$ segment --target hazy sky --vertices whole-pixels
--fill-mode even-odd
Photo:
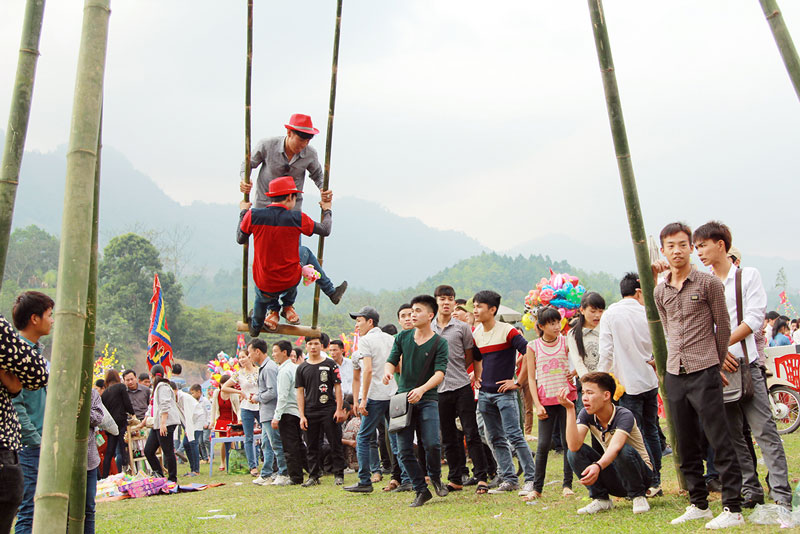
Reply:
[[[586,1],[344,0],[331,182],[334,193],[370,199],[401,215],[416,216],[433,227],[461,230],[500,251],[537,236],[559,233],[610,246],[630,241]],[[675,218],[697,225],[715,217],[731,224],[737,245],[746,253],[800,259],[795,230],[800,171],[800,106],[757,0],[685,0],[666,3],[616,0],[604,4],[645,221],[651,234]],[[106,77],[104,141],[122,152],[176,201],[238,202],[238,169],[243,156],[245,1],[171,0],[113,0]],[[283,134],[283,125],[293,112],[308,112],[324,135],[327,111],[335,0],[255,1],[253,139]],[[27,149],[47,151],[67,142],[83,2],[47,2]],[[5,129],[18,52],[24,0],[3,0],[0,24],[0,128]],[[783,15],[800,46],[800,1],[782,0]],[[322,134],[312,142],[323,156],[325,140]]]

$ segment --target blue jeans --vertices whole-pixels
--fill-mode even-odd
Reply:
[[[414,453],[414,435],[415,429],[418,425],[421,435],[422,445],[425,451],[428,473],[432,480],[441,480],[441,447],[439,435],[439,420],[438,401],[426,400],[410,406],[412,413],[412,421],[410,425],[396,433],[401,464],[407,473],[413,485],[415,492],[419,493],[428,489],[425,480],[425,475]]]
[[[260,331],[263,326],[267,311],[271,312],[273,311],[278,312],[281,308],[281,302],[284,307],[293,305],[297,297],[297,286],[295,285],[281,292],[270,293],[261,291],[258,287],[255,287],[255,300],[252,320],[252,326]]]
[[[320,277],[316,282],[319,286],[321,291],[325,294],[329,296],[333,294],[335,290],[334,285],[322,268],[314,254],[313,254],[309,248],[301,245],[299,249],[300,264],[304,266],[307,265],[311,265],[320,273]]]
[[[520,416],[517,396],[514,391],[503,393],[488,393],[481,390],[479,393],[478,408],[481,413],[487,434],[498,465],[498,471],[502,480],[517,484],[518,480],[512,459],[511,447],[515,449],[526,482],[534,482],[534,463],[533,456],[525,439],[520,423]]]
[[[254,430],[256,422],[260,413],[256,410],[241,409],[241,417],[245,439],[244,440],[244,447],[249,469],[251,470],[257,467],[258,454],[254,446]]]
[[[24,487],[23,498],[18,510],[17,517],[17,522],[15,528],[15,533],[24,534],[29,534],[32,530],[32,525],[34,509],[34,496],[36,489],[36,484],[38,475],[40,451],[40,447],[24,447],[18,452],[19,464],[22,470]]]
[[[190,465],[190,471],[194,473],[199,473],[199,443],[195,437],[194,441],[188,441],[188,436],[184,431],[184,436],[182,442],[183,447]],[[195,436],[198,434],[195,431]]]
[[[268,441],[272,451],[273,451],[277,462],[278,474],[284,476],[288,476],[288,471],[281,438],[280,433],[278,429],[273,429],[271,425],[271,421],[267,422],[262,422],[262,432],[266,427],[267,435],[267,440],[262,437],[263,441]],[[262,468],[262,477],[264,477],[265,472],[265,468]],[[269,464],[269,469],[272,470],[272,463]],[[265,462],[266,460],[266,453],[265,455]]]
[[[200,455],[202,460],[209,460],[210,436],[212,430],[208,429],[201,430],[202,434],[201,438],[199,442],[199,449]]]
[[[660,475],[662,460],[662,455],[658,421],[658,387],[650,391],[635,395],[623,394],[619,401],[619,405],[628,409],[633,413],[652,463],[654,467],[653,486],[660,486]]]
[[[631,498],[645,496],[648,488],[651,486],[653,473],[633,447],[626,443],[611,465],[600,471],[597,481],[587,488],[592,499],[609,499],[609,495]],[[601,458],[601,454],[584,443],[577,452],[567,451],[566,455],[573,471],[580,475],[587,467]]]
[[[385,420],[389,407],[390,400],[378,400],[368,399],[366,405],[368,415],[361,417],[361,425],[356,440],[356,450],[359,468],[358,472],[360,485],[371,485],[370,476],[371,472],[381,472],[376,435],[377,428],[381,420]]]
[[[95,534],[95,501],[97,482],[97,478],[98,468],[87,471],[86,493],[84,527],[84,534]]]
[[[261,478],[269,478],[273,473],[273,464],[275,459],[275,455],[270,443],[267,427],[269,427],[271,422],[261,422],[262,433],[261,436],[261,449],[264,462],[260,474]]]
[[[410,484],[411,480],[402,464],[399,459],[399,451],[397,437],[396,433],[386,431],[389,436],[390,445],[393,456],[400,469],[401,479],[401,484]],[[388,424],[389,420],[387,411],[386,425],[388,429]]]

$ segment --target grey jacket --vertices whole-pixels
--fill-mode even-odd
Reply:
[[[277,383],[278,365],[268,356],[259,368],[258,381],[259,418],[261,423],[268,423],[272,421],[277,403]]]

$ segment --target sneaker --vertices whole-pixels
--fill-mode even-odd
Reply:
[[[662,457],[665,456],[671,455],[673,453],[673,449],[668,445],[666,447],[662,448]]]
[[[282,486],[290,485],[292,484],[291,479],[287,476],[282,475],[278,475],[272,483],[271,485]]]
[[[345,468],[344,473],[345,474],[353,474],[357,472],[353,469],[349,468]]]
[[[488,482],[488,485],[490,489],[496,488],[501,482],[499,475],[495,475],[493,478],[492,476]]]
[[[713,515],[710,509],[703,510],[692,504],[686,508],[686,512],[680,516],[672,520],[670,524],[677,525],[689,521],[700,519],[712,519]]]
[[[516,484],[508,481],[504,481],[495,488],[491,489],[487,492],[490,494],[500,494],[515,491],[519,489],[519,486]]]
[[[742,513],[732,513],[726,506],[721,514],[705,524],[706,529],[721,529],[736,526],[744,525],[745,523]]]
[[[343,477],[339,476],[336,476],[334,480],[334,485],[338,486],[342,486],[344,482]]]
[[[258,485],[263,486],[271,483],[269,478],[262,478],[260,475],[259,477],[253,480],[252,479],[252,483]]]
[[[639,514],[647,512],[650,510],[650,507],[645,496],[633,497],[633,514]]]
[[[343,295],[347,289],[348,285],[347,281],[343,281],[340,285],[336,287],[334,291],[329,297],[330,301],[335,305],[339,303]]]
[[[576,512],[580,515],[587,514],[591,515],[602,511],[611,510],[613,507],[613,502],[608,499],[594,499],[586,506],[580,509]]]
[[[526,496],[534,491],[534,485],[533,481],[526,481],[523,486],[518,492],[519,497],[520,496]]]
[[[646,495],[647,498],[651,498],[663,496],[663,491],[660,485],[648,488]]]
[[[280,475],[276,472],[273,472],[268,478],[269,483],[271,483]]]
[[[320,480],[316,477],[310,476],[306,481],[301,484],[302,487],[309,487],[313,486],[318,485],[320,484]]]
[[[432,499],[432,494],[427,488],[421,492],[417,493],[414,500],[410,505],[410,507],[419,507],[424,505],[428,501]]]

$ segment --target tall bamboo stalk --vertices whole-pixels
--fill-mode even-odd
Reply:
[[[45,0],[28,0],[25,11],[18,63],[2,158],[0,169],[0,287],[2,287],[2,281],[8,248],[16,194],[30,113],[36,68],[39,54],[38,50],[44,11]]]
[[[769,24],[775,40],[798,98],[800,98],[800,61],[798,54],[781,13],[777,4],[777,0],[759,0],[763,11]]]
[[[68,504],[75,452],[76,418],[80,388],[79,371],[82,367],[91,249],[94,187],[110,9],[108,0],[86,0],[74,96],[67,165],[55,313],[55,328],[53,342],[53,354],[44,420],[42,450],[48,452],[41,457],[36,490],[33,529],[34,534],[50,534],[63,531],[67,523]]]
[[[663,380],[666,369],[667,348],[662,325],[655,304],[653,295],[654,285],[647,240],[645,232],[621,104],[607,29],[601,0],[588,0],[596,46],[606,100],[607,108],[632,240],[652,340],[654,356],[661,386],[660,391],[667,415],[667,423],[673,440],[678,440],[674,424],[667,405],[667,396]],[[679,467],[680,463],[677,445],[673,450],[673,459],[675,463],[680,487],[685,489],[685,483]]]
[[[97,152],[97,161],[95,171],[93,204],[91,249],[87,295],[86,322],[84,333],[83,355],[80,379],[79,407],[75,438],[75,448],[69,501],[68,532],[81,534],[84,530],[86,496],[88,439],[92,439],[89,422],[91,407],[91,381],[93,373],[95,338],[97,290],[100,180],[102,137],[102,113],[98,135]]]
[[[332,144],[337,79],[338,71],[338,60],[341,20],[342,8],[343,0],[337,0],[337,9],[335,27],[332,64],[331,75],[329,105],[329,110],[326,135],[326,147],[324,163],[323,191],[327,190],[329,186],[330,170],[330,163]],[[319,304],[320,292],[319,285],[315,284],[314,298],[312,320],[312,328],[316,328],[318,323]],[[324,237],[320,235],[318,245],[317,258],[320,264],[323,265],[324,241]]]
[[[251,163],[251,83],[252,61],[253,17],[253,0],[247,0],[247,38],[246,69],[245,106],[245,172],[244,179],[246,183],[250,183]],[[243,244],[242,290],[242,312],[243,322],[247,323],[248,303],[249,261],[249,241]],[[249,193],[244,193],[244,201],[249,202]]]

